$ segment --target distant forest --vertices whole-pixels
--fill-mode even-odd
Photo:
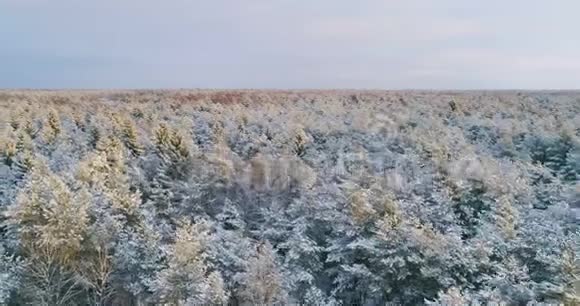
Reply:
[[[274,91],[233,91],[183,90],[173,91],[0,91],[0,305],[388,305],[545,305],[549,304],[580,305],[580,92]]]

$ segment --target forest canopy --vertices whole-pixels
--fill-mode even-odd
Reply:
[[[181,91],[0,91],[0,305],[383,305],[390,303],[407,305],[550,304],[580,305],[580,92],[266,91]]]

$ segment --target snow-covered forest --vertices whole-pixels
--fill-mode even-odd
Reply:
[[[387,305],[458,305],[500,303],[511,305],[561,304],[580,305],[580,92],[524,92],[234,91],[177,91],[2,91],[0,100],[0,305]]]

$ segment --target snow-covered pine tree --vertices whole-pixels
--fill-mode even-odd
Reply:
[[[96,148],[98,143],[100,143],[102,135],[102,133],[99,127],[94,125],[91,125],[88,132],[87,138],[89,147],[94,148]]]
[[[204,202],[198,201],[200,197],[203,186],[208,183],[194,176],[194,161],[191,146],[186,139],[177,129],[170,130],[166,125],[161,124],[155,132],[153,141],[155,145],[154,155],[146,157],[150,167],[152,170],[148,173],[150,183],[146,192],[147,198],[147,205],[154,207],[155,210],[159,217],[160,221],[170,224],[174,224],[175,218],[180,215],[193,213],[202,214]]]
[[[286,303],[287,299],[287,294],[284,290],[282,276],[276,260],[276,255],[271,245],[267,241],[257,244],[256,251],[256,255],[248,259],[246,271],[241,276],[241,288],[238,294],[243,305],[273,305]]]
[[[122,136],[121,138],[125,146],[134,157],[137,157],[143,154],[143,146],[139,143],[137,131],[134,123],[131,119],[127,117],[122,122],[121,132]]]
[[[100,144],[100,152],[89,156],[85,161],[81,162],[77,176],[79,180],[88,184],[95,194],[102,194],[108,202],[108,207],[112,209],[112,213],[123,217],[125,222],[139,224],[139,208],[141,201],[140,192],[134,189],[127,173],[127,168],[122,145],[114,138],[110,138]]]
[[[20,152],[32,151],[34,149],[34,145],[33,140],[29,135],[28,133],[22,131],[17,134],[16,147],[16,149]]]
[[[155,132],[154,141],[156,148],[156,153],[162,162],[163,174],[172,180],[186,180],[190,174],[191,176],[192,164],[192,153],[183,135],[177,129],[170,130],[165,124],[161,124]]]
[[[464,184],[454,185],[453,193],[454,211],[458,223],[463,227],[463,238],[468,239],[476,235],[478,227],[491,209],[491,205],[490,202],[492,201],[486,193],[487,189],[483,181],[474,179],[469,179]]]
[[[18,151],[17,150],[16,143],[11,140],[7,139],[6,139],[2,141],[1,146],[1,150],[2,162],[9,167],[15,162],[16,156]]]
[[[561,175],[563,181],[573,184],[580,181],[580,140],[576,137],[572,146],[568,152],[566,158],[565,163],[561,170],[559,174]]]
[[[233,293],[240,287],[240,280],[246,268],[246,260],[252,256],[255,246],[251,239],[247,236],[248,232],[247,225],[235,204],[227,198],[220,212],[215,219],[215,233],[209,237],[208,246],[208,259],[216,269],[220,272],[223,277],[225,289]],[[232,298],[236,298],[236,294],[232,294]]]
[[[301,128],[297,128],[295,132],[294,133],[292,141],[292,151],[296,156],[301,157],[306,153],[306,146],[308,142],[308,137],[305,131]]]
[[[380,197],[376,190],[366,190],[354,190],[351,194],[345,208],[349,210],[347,214],[336,214],[334,223],[332,236],[327,247],[326,270],[331,276],[333,297],[346,304],[357,304],[364,305],[386,301],[386,284],[379,273],[383,266],[380,262],[380,258],[386,257],[385,249],[381,248],[381,239],[376,233],[383,216],[378,212]],[[392,231],[391,239],[396,239],[396,231]],[[393,228],[398,228],[399,223],[392,223]],[[385,215],[387,220],[391,220],[390,216]]]
[[[17,290],[20,287],[24,269],[22,260],[14,255],[9,255],[5,249],[2,242],[0,242],[0,305],[8,305],[15,304],[14,297]]]
[[[260,210],[261,220],[257,229],[253,231],[254,235],[260,239],[272,243],[280,257],[280,266],[284,281],[284,289],[288,292],[289,302],[300,304],[306,303],[308,298],[315,303],[314,298],[320,298],[319,302],[329,302],[326,298],[326,287],[320,290],[317,286],[328,281],[327,276],[323,273],[324,259],[324,235],[325,221],[320,219],[326,206],[312,203],[312,199],[305,196],[293,199],[288,203],[271,203],[269,207],[264,207]]]
[[[224,290],[222,278],[217,271],[211,271],[208,265],[206,250],[209,237],[209,226],[203,221],[193,224],[188,221],[181,221],[175,233],[175,241],[167,248],[167,265],[157,275],[153,283],[153,289],[158,300],[163,303],[171,303],[179,305],[194,305],[214,303],[223,304],[228,300],[228,293]]]
[[[56,111],[52,110],[48,113],[46,121],[43,127],[43,132],[44,140],[49,144],[53,143],[62,132],[61,122],[59,117]]]
[[[9,235],[18,239],[19,245],[18,253],[22,254],[26,264],[25,278],[21,288],[22,292],[33,298],[34,302],[44,305],[63,305],[71,302],[75,295],[83,290],[77,280],[74,269],[78,261],[82,242],[86,237],[86,233],[88,221],[87,210],[89,203],[88,193],[83,189],[71,190],[62,179],[52,173],[45,167],[38,167],[34,171],[21,191],[16,202],[7,211],[9,218]]]

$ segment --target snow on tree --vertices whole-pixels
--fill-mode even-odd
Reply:
[[[579,157],[578,98],[576,93],[542,93],[352,92],[174,91],[144,91],[70,92],[6,91],[0,98],[0,164],[0,304],[78,305],[227,304],[383,305],[387,303],[417,305],[551,304],[576,305],[579,299]]]
[[[47,305],[63,305],[71,302],[80,289],[79,283],[75,277],[74,267],[79,259],[82,243],[85,238],[88,223],[87,210],[89,203],[88,192],[83,189],[72,191],[60,178],[41,166],[33,172],[27,183],[20,192],[16,202],[7,211],[10,232],[18,238],[20,251],[25,257],[26,268],[24,282],[22,290],[31,296],[36,303]]]
[[[214,303],[223,304],[227,299],[227,293],[223,285],[223,281],[218,271],[211,271],[208,265],[206,251],[208,238],[208,225],[201,221],[194,224],[188,221],[182,221],[176,231],[174,241],[166,250],[167,261],[166,266],[158,272],[153,283],[153,288],[158,300],[164,303],[191,305]]]
[[[246,271],[241,275],[241,288],[238,294],[243,304],[256,305],[267,305],[284,304],[287,298],[286,293],[283,288],[282,279],[275,257],[274,251],[268,242],[264,242],[257,245],[256,255],[248,259]]]

